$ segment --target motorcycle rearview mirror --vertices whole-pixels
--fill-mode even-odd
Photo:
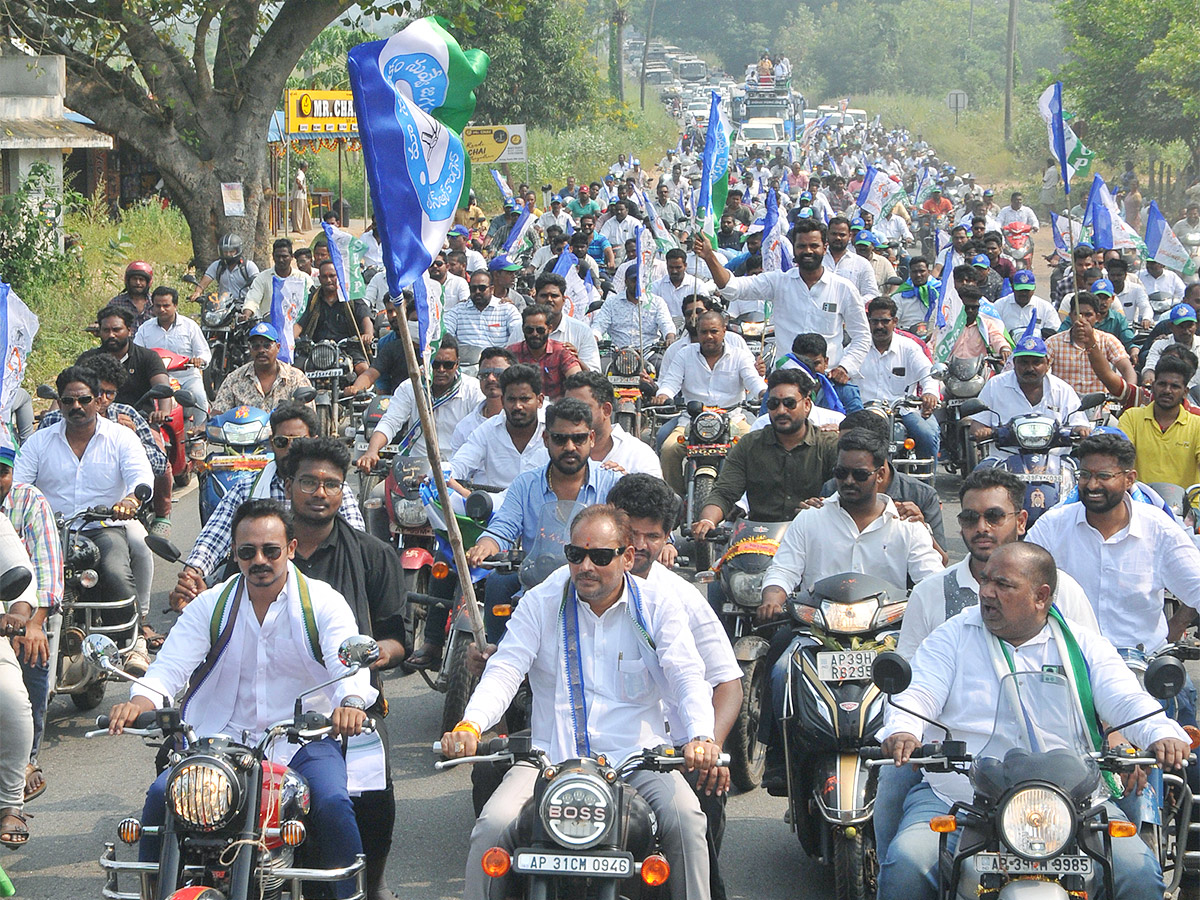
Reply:
[[[172,707],[172,698],[152,685],[124,671],[120,665],[121,661],[120,652],[116,644],[105,635],[93,633],[84,638],[82,644],[82,654],[85,662],[90,666],[138,685],[162,698],[165,707]]]
[[[890,696],[901,693],[909,686],[912,676],[911,664],[901,655],[893,651],[886,651],[879,654],[873,662],[871,675],[872,681],[880,691]]]
[[[587,311],[589,315],[599,310],[603,305],[603,301],[593,301],[589,306]]]
[[[181,550],[169,540],[156,535],[148,535],[144,539],[147,547],[156,555],[173,563],[178,562],[182,556]]]
[[[930,369],[929,377],[935,380],[944,381],[948,372],[948,368],[945,363],[937,363]]]
[[[1095,392],[1084,395],[1081,399],[1079,410],[1083,411],[1090,410],[1104,403],[1107,395],[1102,392]]]
[[[196,285],[199,283],[195,276],[189,273],[182,276],[181,280],[186,283]]]
[[[344,640],[340,645],[338,651],[338,657],[343,666],[356,669],[369,666],[378,660],[380,656],[380,649],[376,641],[372,638],[362,634],[358,634]]]
[[[48,384],[39,384],[35,392],[37,397],[45,400],[56,401],[59,399],[57,391]]]
[[[1148,666],[1144,675],[1144,686],[1147,693],[1159,700],[1165,700],[1174,697],[1182,691],[1186,682],[1186,670],[1182,662],[1174,656],[1164,655],[1156,658]]]
[[[316,389],[310,386],[301,386],[292,392],[291,399],[296,402],[303,404],[311,402],[316,396]]]
[[[686,410],[690,418],[696,418],[703,410],[703,402],[696,400],[688,401],[686,405]]]
[[[960,408],[960,415],[964,417],[971,416],[979,413],[988,411],[988,407],[976,398],[970,398],[963,402]]]
[[[142,504],[146,503],[153,496],[153,491],[151,486],[145,483],[136,485],[134,492],[134,497]]]
[[[904,280],[896,276],[887,278],[884,286],[891,287],[897,287],[905,284]]]
[[[174,392],[174,398],[176,402],[185,407],[198,407],[201,405],[190,391],[181,388]]]
[[[469,518],[481,522],[487,522],[491,517],[494,507],[493,497],[489,492],[476,490],[470,493],[464,502],[465,513]]]

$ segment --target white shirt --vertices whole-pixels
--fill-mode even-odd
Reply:
[[[1035,230],[1039,229],[1039,221],[1031,207],[1023,205],[1020,209],[1014,209],[1010,206],[1001,209],[997,217],[999,224],[1001,228],[1014,222],[1024,224]]]
[[[35,485],[44,495],[54,511],[69,517],[91,506],[113,504],[130,495],[138,485],[153,486],[154,477],[145,451],[135,432],[100,415],[96,417],[96,429],[81,458],[76,457],[65,436],[66,420],[61,420],[38,430],[26,441],[17,457],[13,477],[16,482]]]
[[[460,303],[467,302],[469,298],[469,288],[467,280],[450,272],[446,272],[444,284],[432,279],[427,280],[427,288],[431,291],[439,291],[443,304],[443,313]]]
[[[289,565],[289,576],[280,597],[270,605],[261,626],[248,597],[242,596],[230,640],[210,676],[188,702],[187,719],[203,735],[225,733],[240,741],[243,728],[251,731],[251,741],[257,741],[271,724],[292,718],[296,698],[302,693],[345,671],[338,660],[339,643],[360,631],[345,598],[326,583],[307,578],[324,668],[316,663],[305,635],[294,566]],[[172,696],[183,689],[211,647],[211,619],[226,581],[203,592],[183,611],[143,680]],[[369,706],[378,695],[365,669],[305,699],[304,709],[328,714],[348,695],[360,696]],[[273,743],[271,759],[286,763],[300,748],[281,737]],[[146,697],[158,706],[163,699],[135,683],[130,695]]]
[[[673,317],[683,317],[682,301],[693,294],[710,297],[717,291],[714,283],[687,272],[684,276],[681,284],[677,287],[671,282],[669,277],[664,277],[652,283],[650,289],[653,294],[663,298],[670,312]]]
[[[979,584],[969,567],[970,555],[956,564],[923,580],[914,587],[909,597],[896,649],[910,660],[920,643],[936,628],[947,620],[946,581],[953,572],[959,589],[969,591],[973,598],[965,606],[978,606]],[[1100,634],[1099,626],[1090,602],[1077,581],[1064,571],[1059,570],[1057,591],[1054,602],[1065,618],[1086,628],[1096,634]]]
[[[383,298],[390,293],[387,281],[387,271],[381,271],[374,275],[368,284],[364,295],[363,300],[374,314],[381,312],[384,308]]]
[[[685,401],[697,400],[708,406],[716,406],[729,411],[735,408],[749,395],[756,396],[766,390],[766,382],[756,371],[754,358],[747,350],[724,348],[721,355],[711,367],[702,354],[700,343],[695,343],[686,347],[676,355],[660,379],[658,393],[672,397],[682,390]]]
[[[190,359],[201,358],[206,364],[211,360],[212,354],[211,349],[199,325],[190,318],[177,313],[175,321],[169,329],[163,329],[155,318],[149,319],[140,326],[133,339],[135,344],[152,349],[166,349]]]
[[[763,578],[762,587],[777,586],[790,593],[798,587],[809,593],[821,578],[841,573],[857,572],[881,578],[903,588],[909,577],[918,582],[943,568],[940,555],[933,547],[931,532],[926,525],[900,519],[894,501],[886,495],[878,495],[884,502],[883,513],[860,532],[852,517],[840,507],[838,494],[834,494],[820,507],[801,510],[787,527],[777,552]]]
[[[1127,276],[1124,289],[1116,296],[1121,302],[1125,318],[1135,325],[1145,320],[1154,321],[1155,314],[1148,298],[1147,292],[1140,280]]]
[[[272,302],[274,289],[274,279],[278,276],[273,267],[256,274],[251,282],[241,307],[265,318],[269,313]],[[309,293],[315,282],[298,269],[293,269],[291,273],[283,278],[282,291],[283,298],[294,303],[297,310],[297,317],[302,314],[306,306]]]
[[[618,464],[627,474],[642,473],[662,478],[661,462],[658,456],[650,446],[627,432],[618,424],[613,423],[611,435],[614,445],[601,462]]]
[[[635,236],[636,228],[642,224],[639,220],[628,214],[624,220],[619,220],[615,215],[605,221],[598,230],[600,234],[608,239],[612,245],[616,261],[621,262],[626,259],[625,242]]]
[[[453,477],[458,480],[466,479],[478,483],[506,488],[520,472],[546,465],[549,459],[543,440],[544,412],[539,408],[537,428],[523,451],[517,450],[506,428],[506,417],[503,413],[485,420],[472,432],[454,454],[450,461]]]
[[[925,638],[912,660],[913,681],[908,689],[896,697],[897,704],[943,722],[952,730],[955,739],[965,741],[968,754],[979,754],[992,736],[1000,692],[1000,681],[978,607],[971,607],[953,618]],[[1085,660],[1097,713],[1104,722],[1121,723],[1155,711],[1159,714],[1129,727],[1124,734],[1137,745],[1144,747],[1165,737],[1183,738],[1183,729],[1165,716],[1157,702],[1141,689],[1135,676],[1108,641],[1083,627],[1068,623]],[[1057,642],[1048,624],[1037,636],[1016,647],[1008,646],[1016,671],[1040,671],[1043,666],[1057,666],[1063,663]],[[890,705],[886,706],[884,726],[876,736],[881,740],[897,732],[909,733],[932,740],[944,740],[944,731]],[[945,802],[970,801],[973,795],[967,777],[958,773],[925,773],[924,778]],[[1063,728],[1062,720],[1040,725],[1050,735]]]
[[[483,400],[474,409],[459,421],[450,440],[441,447],[444,458],[451,458],[475,429],[490,417],[484,416],[483,410],[487,400]],[[502,410],[495,415],[503,416]]]
[[[837,425],[845,418],[845,414],[818,406],[814,404],[811,408],[807,421],[812,427],[819,428],[826,425]],[[755,431],[770,426],[770,413],[764,413],[754,420],[750,430]]]
[[[476,407],[485,400],[477,379],[464,376],[456,396],[433,409],[433,416],[440,446],[443,450],[454,434],[459,423],[473,412]],[[406,380],[397,388],[376,427],[375,431],[386,436],[388,443],[392,442],[400,432],[418,423],[418,418],[411,381]],[[428,460],[426,443],[423,436],[414,441],[408,456],[414,459]]]
[[[835,263],[831,254],[827,251],[823,263],[826,268],[851,282],[865,301],[879,295],[880,291],[874,269],[868,261],[856,253],[850,246],[843,254],[840,260]]]
[[[466,245],[463,251],[466,257],[466,271],[470,274],[479,271],[487,271],[487,261],[480,252]]]
[[[650,585],[664,594],[681,600],[687,616],[689,628],[705,666],[705,679],[713,688],[728,682],[741,680],[742,670],[734,653],[727,632],[703,593],[693,584],[656,561],[652,565],[647,580]],[[669,702],[664,704],[673,741],[685,740],[689,737],[684,718]]]
[[[549,226],[556,225],[564,230],[565,234],[568,229],[568,225],[573,225],[573,220],[569,213],[561,207],[559,212],[556,216],[552,209],[545,212],[538,218],[535,224],[539,228],[544,232]]]
[[[1147,350],[1143,367],[1143,372],[1154,369],[1164,350],[1168,347],[1177,342],[1172,334],[1169,333],[1156,339]],[[1193,335],[1191,343],[1184,346],[1194,353],[1200,349]],[[1196,383],[1196,375],[1191,383]]]
[[[1169,269],[1164,269],[1162,274],[1157,278],[1150,274],[1147,268],[1143,268],[1138,274],[1139,279],[1147,294],[1160,292],[1164,298],[1177,300],[1183,297],[1185,286],[1179,275]]]
[[[695,344],[685,327],[681,332],[678,337],[663,353],[660,365],[660,372],[666,372],[675,357],[687,347]],[[726,347],[732,349],[739,349],[748,353],[749,349],[741,335],[727,329],[724,340]]]
[[[872,344],[855,379],[863,402],[878,400],[890,402],[912,393],[939,393],[928,377],[933,365],[915,339],[894,332],[888,349],[882,353]]]
[[[597,341],[587,323],[579,319],[566,315],[565,308],[559,324],[549,335],[549,339],[574,345],[579,361],[589,370],[598,372],[601,367]]]
[[[365,249],[363,253],[362,259],[366,266],[370,267],[383,265],[383,249],[381,243],[373,230],[365,230],[360,237],[365,245]]]
[[[1010,370],[990,378],[985,384],[979,395],[979,400],[987,406],[989,410],[971,416],[972,419],[994,428],[1007,423],[1016,416],[1036,412],[1052,416],[1063,426],[1089,425],[1086,415],[1079,411],[1080,400],[1074,389],[1064,381],[1051,374],[1046,375],[1043,384],[1042,398],[1036,406],[1031,405],[1018,384],[1015,372]],[[990,453],[994,456],[1010,456],[1013,451],[994,447]]]
[[[1052,551],[1059,566],[1078,581],[1093,605],[1103,634],[1119,649],[1144,645],[1147,652],[1155,652],[1165,643],[1167,626],[1163,611],[1164,589],[1169,590],[1190,606],[1200,605],[1200,553],[1180,525],[1162,510],[1142,502],[1134,502],[1127,496],[1124,502],[1131,511],[1130,525],[1106,540],[1088,523],[1082,503],[1061,504],[1042,514],[1026,538]]]
[[[506,347],[523,339],[521,314],[515,304],[505,303],[493,296],[481,311],[474,302],[461,303],[445,314],[444,331],[454,335],[460,343],[473,347],[485,348],[493,346]]]
[[[1050,302],[1036,295],[1032,296],[1024,306],[1017,302],[1017,291],[1002,298],[994,304],[1000,314],[1006,330],[1021,335],[1032,317],[1037,316],[1037,335],[1039,338],[1041,329],[1053,328],[1056,332],[1061,325],[1060,317]],[[1026,290],[1020,294],[1029,294]]]
[[[627,587],[617,602],[598,618],[587,603],[578,602],[579,646],[591,751],[619,759],[667,740],[663,704],[672,702],[684,720],[680,728],[689,737],[712,736],[715,723],[710,688],[683,603],[647,582],[635,577],[647,629],[656,649],[647,648],[626,605],[630,602]],[[526,674],[532,689],[531,731],[533,743],[557,762],[577,756],[572,725],[573,711],[565,684],[562,634],[559,611],[570,570],[565,566],[525,594],[510,619],[504,640],[489,661],[463,715],[485,731],[498,722]]]
[[[782,273],[777,271],[752,276],[732,277],[721,293],[726,300],[773,300],[772,320],[774,325],[776,347],[789,348],[799,333],[816,332],[825,336],[828,347],[829,370],[841,366],[853,377],[857,374],[871,342],[863,298],[853,284],[826,267],[811,291],[801,278],[798,267]],[[850,335],[851,343],[846,348],[842,346],[843,331]]]
[[[595,314],[590,328],[598,339],[607,336],[615,348],[636,347],[639,343],[639,304],[628,300],[623,292],[609,297]],[[648,345],[677,331],[666,304],[661,297],[651,294],[640,301],[641,309],[641,343]]]

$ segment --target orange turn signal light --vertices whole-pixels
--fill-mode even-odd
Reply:
[[[513,608],[510,604],[496,604],[493,608],[494,615],[498,617],[507,617],[512,614]]]
[[[915,441],[911,438],[906,438],[903,445],[905,450],[911,450],[915,448]]]
[[[447,578],[450,572],[450,567],[445,561],[438,561],[433,564],[431,568],[431,574],[433,578],[440,580]]]
[[[483,870],[489,877],[496,878],[502,877],[507,874],[511,866],[511,858],[508,852],[499,847],[492,847],[484,853],[481,863]]]
[[[951,815],[934,816],[930,821],[930,826],[931,830],[937,833],[953,833],[957,828],[956,817]]]
[[[283,843],[290,847],[297,847],[304,843],[307,835],[304,823],[298,820],[289,820],[282,823],[280,829],[280,837]]]
[[[122,820],[118,825],[117,830],[118,836],[122,842],[130,845],[138,843],[142,835],[142,825],[139,819],[133,817],[129,817]]]
[[[682,445],[686,443],[686,436],[682,434],[677,437],[677,443]]]
[[[1108,823],[1108,832],[1110,837],[1135,837],[1138,833],[1138,828],[1134,823],[1121,820],[1110,820]]]
[[[1183,727],[1188,736],[1190,743],[1191,749],[1196,750],[1194,749],[1200,748],[1200,728],[1188,725]]]
[[[642,862],[640,875],[644,883],[651,887],[662,885],[668,880],[670,872],[670,865],[663,856],[656,854],[649,856]]]

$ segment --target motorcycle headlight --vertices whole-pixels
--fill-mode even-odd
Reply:
[[[853,603],[839,603],[825,600],[821,604],[821,611],[828,631],[841,634],[855,634],[870,631],[878,606],[878,601],[873,598]]]
[[[722,417],[716,413],[708,412],[703,412],[695,419],[693,427],[697,436],[702,440],[711,441],[718,437],[721,432],[723,425]]]
[[[1075,831],[1075,817],[1067,798],[1050,787],[1031,787],[1016,792],[1006,803],[999,817],[999,829],[1002,840],[1016,854],[1032,860],[1046,859],[1059,853]]]
[[[240,805],[240,783],[231,767],[223,761],[212,757],[191,757],[182,762],[171,775],[167,787],[167,799],[175,816],[188,828],[214,832],[227,824],[235,815]]]
[[[225,443],[237,446],[248,446],[255,445],[265,439],[264,431],[266,427],[257,422],[250,423],[234,423],[226,424],[223,428],[223,439]]]
[[[977,396],[982,389],[985,379],[982,374],[978,374],[965,381],[953,381],[947,382],[947,386],[951,395],[956,398],[971,398]]]
[[[227,316],[227,310],[223,307],[217,306],[206,310],[203,314],[203,321],[205,325],[212,327],[219,327],[224,323]]]
[[[757,608],[761,603],[761,585],[763,573],[735,572],[729,578],[729,588],[733,601],[744,607]]]
[[[323,342],[313,346],[310,353],[305,367],[305,371],[315,371],[333,368],[338,364],[338,355],[336,346]]]
[[[1055,435],[1055,427],[1053,422],[1042,420],[1020,422],[1014,426],[1014,434],[1018,443],[1023,449],[1040,450],[1047,448],[1052,442]]]
[[[630,347],[617,352],[613,357],[612,366],[614,372],[619,375],[626,376],[631,376],[640,374],[641,367],[639,354]]]
[[[580,773],[559,776],[544,793],[539,812],[543,826],[553,839],[563,846],[575,849],[587,849],[600,843],[611,829],[614,817],[613,793],[601,778],[590,774]]]

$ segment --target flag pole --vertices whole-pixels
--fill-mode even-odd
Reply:
[[[483,615],[474,592],[461,532],[451,504],[451,499],[443,470],[436,428],[426,394],[413,343],[406,332],[401,332],[397,338],[403,345],[415,402],[424,435],[431,472],[445,516],[448,537],[459,578],[459,585],[476,645],[481,651],[486,645]],[[406,325],[406,318],[399,318],[400,325]]]

